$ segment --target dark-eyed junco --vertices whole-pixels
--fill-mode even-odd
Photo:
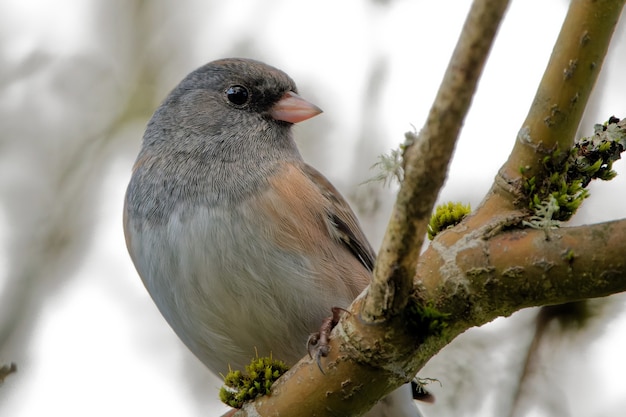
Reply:
[[[276,68],[249,59],[224,59],[209,63],[192,72],[170,93],[149,121],[126,195],[124,225],[128,249],[140,276],[162,314],[191,351],[213,372],[225,374],[229,368],[242,369],[257,354],[281,359],[291,366],[306,354],[306,341],[335,307],[347,308],[351,302],[369,283],[375,255],[348,204],[328,180],[302,160],[292,137],[291,125],[318,115],[322,110],[299,96],[291,78]],[[368,416],[419,416],[406,386],[382,400]]]

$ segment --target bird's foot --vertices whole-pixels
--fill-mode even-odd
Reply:
[[[329,344],[330,334],[332,330],[338,323],[342,313],[348,311],[339,307],[332,307],[332,316],[325,318],[322,322],[319,332],[310,335],[307,341],[307,348],[309,355],[312,359],[315,354],[316,363],[321,372],[324,373],[321,364],[321,358],[328,355],[330,348]]]

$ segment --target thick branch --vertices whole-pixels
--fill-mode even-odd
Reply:
[[[477,232],[468,238],[453,230],[442,233],[421,258],[419,284],[422,296],[435,301],[443,310],[452,314],[463,329],[485,323],[499,316],[506,316],[522,308],[547,305],[605,296],[626,290],[626,259],[623,255],[626,238],[626,219],[598,224],[550,230],[524,229],[501,233],[489,239],[481,239]]]
[[[507,0],[475,0],[465,23],[442,83],[425,125],[418,135],[407,134],[408,144],[404,154],[405,174],[375,266],[374,277],[362,313],[364,320],[377,321],[395,314],[405,306],[410,292],[418,256],[426,231],[429,218],[440,189],[443,185],[455,144],[498,27],[508,4]]]

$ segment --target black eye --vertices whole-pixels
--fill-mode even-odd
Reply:
[[[226,95],[228,100],[232,103],[238,106],[244,105],[248,101],[249,95],[248,90],[244,87],[239,85],[235,85],[230,87],[226,90]]]

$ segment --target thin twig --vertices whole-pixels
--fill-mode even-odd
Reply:
[[[404,155],[404,165],[405,177],[400,189],[375,267],[374,278],[362,311],[363,319],[371,321],[379,321],[400,311],[406,304],[412,285],[417,260],[434,204],[445,179],[458,135],[468,110],[480,76],[498,28],[508,4],[508,0],[475,0],[466,20],[444,78],[425,125],[418,135],[407,133],[408,142]]]

